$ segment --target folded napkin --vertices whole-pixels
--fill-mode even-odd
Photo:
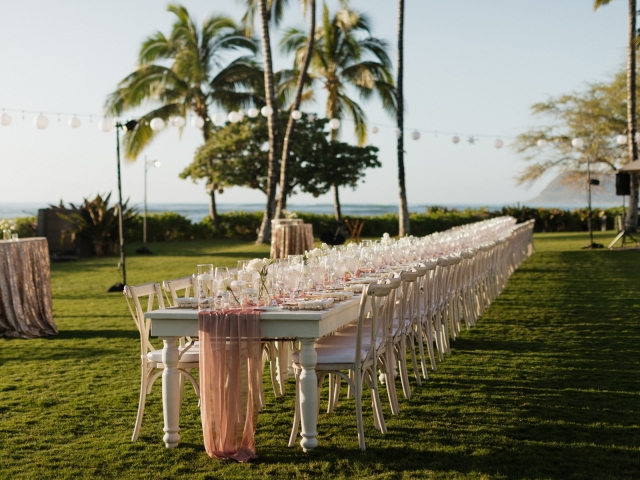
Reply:
[[[190,308],[197,307],[198,305],[198,299],[194,297],[185,297],[181,298],[176,299],[176,305],[180,308]]]
[[[353,292],[349,291],[341,290],[340,291],[322,292],[313,292],[309,294],[307,298],[314,299],[331,298],[335,301],[342,301],[353,297]]]
[[[363,291],[366,285],[359,283],[361,284],[353,283],[355,284],[350,284],[345,287],[345,290],[352,292],[355,292],[359,293]]]
[[[200,348],[199,372],[200,384],[200,403],[204,442],[206,451],[211,458],[230,459],[245,462],[257,457],[254,438],[257,420],[262,374],[260,312],[253,310],[228,310],[208,311],[204,310],[198,313]]]
[[[324,298],[326,299],[308,300],[304,301],[304,300],[293,303],[284,303],[282,307],[289,310],[318,310],[327,308],[331,306],[334,302],[333,298]]]

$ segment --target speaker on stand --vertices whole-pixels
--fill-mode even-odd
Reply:
[[[624,247],[625,239],[629,238],[637,243],[639,243],[636,239],[629,234],[624,227],[625,209],[625,196],[630,195],[631,191],[631,174],[627,172],[618,172],[616,175],[616,195],[623,197],[622,205],[623,209],[623,228],[607,248],[612,249],[619,239],[623,240],[621,246]]]

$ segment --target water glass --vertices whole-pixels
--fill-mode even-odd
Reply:
[[[14,241],[18,241],[19,237],[18,233],[13,233],[11,236],[11,240]]]
[[[213,286],[214,277],[213,272],[213,264],[202,264],[197,265],[196,286],[198,302],[198,306],[200,310],[213,307],[213,296],[214,295]]]

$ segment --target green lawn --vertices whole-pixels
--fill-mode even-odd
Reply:
[[[31,340],[0,340],[0,478],[245,478],[249,477],[466,478],[640,478],[640,251],[584,251],[579,248],[588,241],[585,234],[544,234],[536,236],[537,253],[522,265],[478,325],[453,344],[452,352],[421,389],[414,384],[412,401],[401,399],[401,413],[396,417],[385,411],[389,433],[383,436],[374,430],[370,409],[365,410],[367,452],[358,451],[353,400],[343,400],[334,415],[319,415],[320,448],[309,454],[286,446],[293,413],[292,381],[286,398],[275,399],[267,388],[267,408],[260,414],[257,437],[259,459],[247,465],[211,460],[202,446],[197,401],[192,391],[187,392],[181,416],[182,442],[178,449],[166,450],[162,442],[161,390],[159,381],[148,399],[140,441],[130,442],[137,406],[139,382],[139,338],[121,295],[104,293],[118,278],[114,258],[52,264],[53,312],[61,334],[56,337]],[[199,262],[234,265],[236,260],[266,254],[267,248],[229,242],[186,242],[149,245],[156,255],[128,260],[129,283],[159,281],[192,273]],[[597,242],[606,243],[613,236],[597,234]]]

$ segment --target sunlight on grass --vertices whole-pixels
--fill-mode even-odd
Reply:
[[[139,338],[121,295],[105,292],[118,279],[115,258],[52,264],[54,315],[61,333],[57,337],[31,340],[0,339],[0,478],[246,478],[250,477],[461,478],[640,478],[640,379],[637,372],[640,355],[640,280],[638,251],[584,251],[587,234],[536,234],[536,254],[526,261],[475,328],[463,334],[423,387],[412,384],[412,400],[401,399],[401,415],[392,416],[383,398],[389,434],[382,435],[373,429],[370,405],[365,402],[366,453],[358,451],[353,401],[343,397],[335,414],[319,416],[319,449],[309,454],[286,446],[293,413],[293,381],[289,382],[287,397],[275,399],[267,387],[267,406],[260,415],[257,434],[258,460],[247,465],[211,460],[203,450],[197,400],[192,390],[187,390],[181,414],[182,442],[178,449],[166,450],[162,442],[161,388],[158,381],[148,401],[139,442],[130,442],[137,407],[139,379]],[[128,258],[128,281],[133,284],[173,278],[192,273],[199,262],[233,266],[237,260],[266,255],[269,249],[244,242],[202,242],[150,244],[154,256]],[[607,244],[614,235],[598,233],[596,241]]]

